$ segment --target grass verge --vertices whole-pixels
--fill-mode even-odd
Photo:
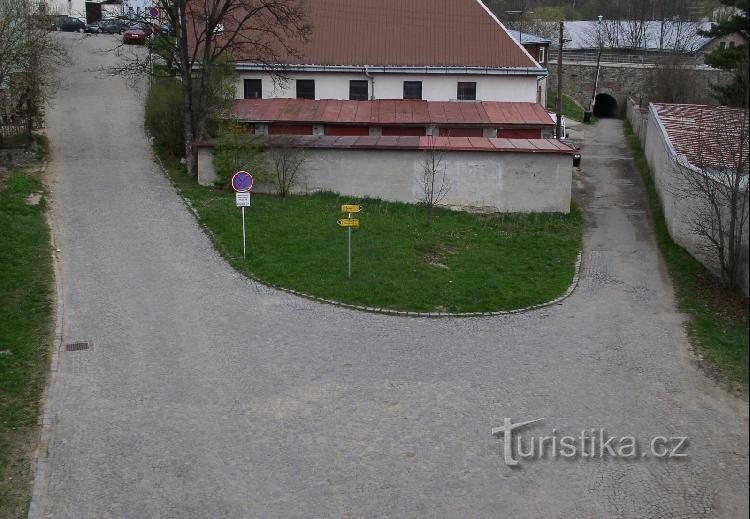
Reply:
[[[52,284],[53,276],[50,252],[50,236],[45,217],[46,204],[43,196],[35,206],[27,201],[32,193],[43,193],[44,189],[37,174],[13,170],[0,189],[0,518],[25,517],[30,499],[34,468],[31,457],[38,433],[37,421],[47,366],[52,314]]]
[[[639,142],[630,125],[626,123],[626,135],[637,166],[646,187],[658,244],[672,278],[680,309],[690,316],[688,331],[692,343],[708,362],[726,380],[748,386],[748,317],[747,300],[740,294],[726,291],[712,274],[683,248],[676,244],[669,235],[660,201],[644,154]]]
[[[574,120],[579,122],[583,122],[584,114],[584,110],[570,97],[564,94],[563,95],[562,112],[565,118]],[[547,98],[547,110],[551,112],[556,112],[557,108],[557,91],[549,90]]]
[[[247,210],[248,242],[247,258],[242,257],[240,210],[234,206],[234,194],[229,191],[198,186],[177,163],[164,159],[175,185],[196,211],[200,222],[209,232],[218,250],[236,269],[269,283],[324,298],[351,304],[410,311],[472,312],[514,309],[550,301],[565,292],[572,280],[575,261],[581,244],[582,216],[576,207],[571,214],[481,215],[436,209],[432,225],[426,225],[425,208],[421,206],[347,197],[326,193],[282,199],[273,196],[253,195],[253,206]],[[341,217],[340,204],[357,203],[364,205],[360,218],[363,228],[353,231],[353,277],[347,280],[347,233],[335,223]]]

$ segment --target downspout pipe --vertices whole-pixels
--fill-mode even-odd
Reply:
[[[376,99],[375,94],[375,80],[374,76],[370,73],[368,67],[364,67],[364,73],[366,77],[370,82],[371,87],[371,91],[370,100],[374,100]]]

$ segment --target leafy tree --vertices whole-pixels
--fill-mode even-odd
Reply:
[[[730,71],[734,73],[734,80],[729,85],[719,85],[714,87],[714,94],[717,100],[723,105],[748,107],[748,44],[716,49],[705,56],[705,63],[719,69]],[[739,9],[739,12],[727,20],[712,25],[711,30],[700,33],[707,36],[720,37],[740,33],[747,37],[748,33],[748,0],[721,0],[724,5]]]

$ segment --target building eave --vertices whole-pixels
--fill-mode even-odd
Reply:
[[[290,64],[263,64],[243,62],[235,62],[235,69],[240,72],[270,72],[281,71],[285,73],[292,72],[316,72],[386,74],[423,74],[446,75],[497,75],[546,77],[548,74],[547,69],[540,67],[499,68],[487,67],[424,66],[410,66],[328,65]]]

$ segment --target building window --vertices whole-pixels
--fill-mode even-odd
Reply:
[[[349,91],[349,100],[368,100],[368,80],[350,80]]]
[[[315,80],[296,80],[296,97],[303,99],[315,99]]]
[[[262,99],[262,79],[244,79],[244,99]]]
[[[536,60],[540,63],[544,63],[545,61],[545,49],[544,47],[540,47],[538,51],[538,60]]]
[[[422,100],[422,81],[404,81],[403,86],[403,99],[411,99]]]
[[[735,42],[730,40],[729,45],[730,48],[734,48],[735,46]]]
[[[457,100],[476,100],[476,82],[458,82],[457,93]]]
[[[719,45],[720,49],[724,49],[726,47],[726,43],[724,42],[720,42]]]

